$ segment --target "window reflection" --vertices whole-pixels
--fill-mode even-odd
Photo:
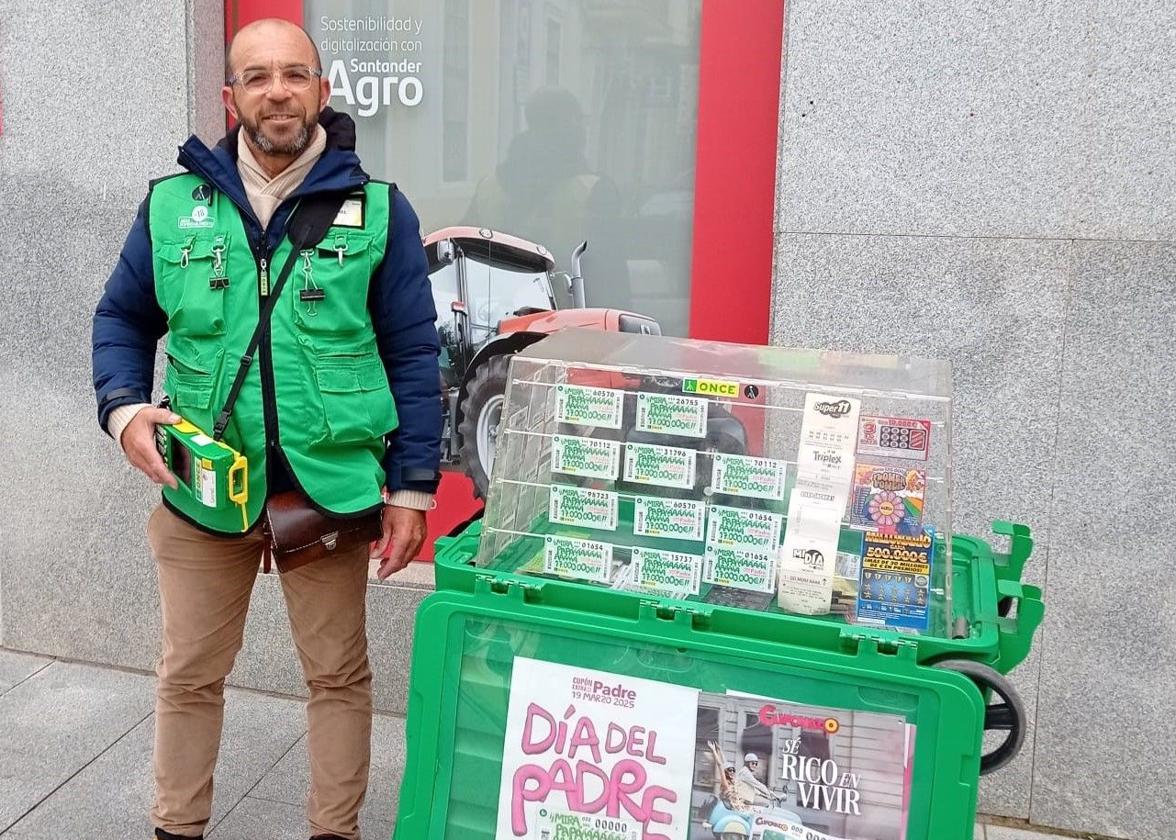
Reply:
[[[420,213],[423,233],[458,224],[494,228],[546,246],[561,270],[570,270],[571,251],[584,238],[590,242],[583,263],[588,305],[626,308],[658,318],[666,334],[686,334],[692,221],[700,0],[330,0],[309,0],[305,5],[306,26],[319,45],[335,91],[331,105],[356,117],[359,155],[372,176],[397,181]],[[354,69],[353,61],[390,63],[386,72]],[[414,106],[415,89],[404,77],[418,77],[423,94]],[[559,306],[570,306],[565,288],[556,289]],[[362,76],[377,76],[361,86]]]

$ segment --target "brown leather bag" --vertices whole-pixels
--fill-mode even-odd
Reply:
[[[267,501],[264,512],[263,528],[266,538],[264,572],[270,572],[271,558],[281,574],[340,552],[356,549],[379,539],[382,534],[382,510],[356,518],[334,518],[326,516],[311,506],[299,491],[292,490],[272,495]]]

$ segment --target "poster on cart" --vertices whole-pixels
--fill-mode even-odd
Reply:
[[[710,840],[735,836],[752,840],[906,840],[915,731],[901,716],[802,704],[729,690],[721,693],[519,657],[513,666],[495,840]]]
[[[519,657],[513,666],[500,789],[496,840],[555,840],[587,836],[599,840],[688,840],[697,690],[676,685]]]

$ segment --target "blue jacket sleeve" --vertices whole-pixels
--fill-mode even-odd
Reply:
[[[389,438],[389,447],[384,460],[387,488],[391,491],[402,489],[435,492],[439,480],[442,410],[438,335],[436,329],[436,312],[427,271],[427,260],[420,235],[418,218],[408,200],[393,186],[387,252],[373,279],[369,303],[379,347],[399,416],[399,427]]]
[[[156,344],[167,328],[166,316],[158,304],[155,293],[150,240],[147,224],[148,199],[142,203],[94,314],[92,326],[92,376],[98,407],[98,422],[105,431],[110,412],[120,405],[151,402]]]

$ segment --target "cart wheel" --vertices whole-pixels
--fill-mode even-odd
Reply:
[[[980,775],[986,775],[1004,767],[1018,754],[1023,744],[1026,730],[1026,713],[1022,699],[1009,680],[990,666],[972,660],[947,660],[935,663],[935,667],[956,671],[970,678],[976,685],[983,697],[988,697],[991,691],[994,701],[985,706],[984,731],[998,731],[1007,733],[1003,742],[992,751],[982,755],[980,763]]]

